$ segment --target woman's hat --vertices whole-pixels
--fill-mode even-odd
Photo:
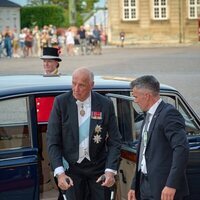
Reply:
[[[59,57],[60,49],[51,47],[44,47],[43,50],[43,56],[39,58],[42,59],[57,60],[59,62],[63,60]]]

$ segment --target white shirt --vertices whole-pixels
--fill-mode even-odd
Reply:
[[[163,100],[160,98],[148,111],[149,115],[150,113],[149,122],[147,126],[147,132],[148,132],[151,122],[156,111],[156,110],[161,102]],[[144,148],[142,156],[141,167],[141,169],[142,173],[147,174],[146,162],[145,158],[146,144],[144,144]],[[144,135],[144,126],[143,128],[142,135]]]

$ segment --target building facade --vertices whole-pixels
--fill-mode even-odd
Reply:
[[[125,32],[125,37],[124,44],[162,44],[191,43],[195,43],[199,41],[199,30],[200,4],[200,0],[107,0],[108,14],[108,42],[112,44],[120,44],[120,32]]]
[[[20,5],[17,4],[9,1],[7,0],[0,0],[0,32],[2,32],[6,29],[9,28],[11,30],[17,29],[17,32],[21,31],[20,30]]]

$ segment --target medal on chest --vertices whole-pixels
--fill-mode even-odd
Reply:
[[[80,115],[83,117],[85,115],[85,111],[83,105],[82,103],[80,111]]]

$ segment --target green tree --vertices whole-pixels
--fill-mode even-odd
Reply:
[[[66,9],[68,9],[69,1],[70,0],[29,0],[29,5],[36,6],[46,4],[52,4],[60,6]],[[76,3],[76,8],[78,12],[87,12],[93,9],[94,3],[98,2],[98,0],[74,0]]]
[[[69,16],[69,0],[28,0],[28,4],[27,8],[30,8],[29,15],[26,13],[27,14],[22,13],[21,21],[22,27],[28,27],[36,25],[36,24],[40,26],[40,27],[44,24],[48,22],[52,22],[49,24],[59,25],[59,27],[64,26],[75,25],[79,26],[84,23],[83,22],[83,14],[93,11],[94,3],[98,2],[98,0],[72,0],[76,2],[75,8],[75,12],[73,24],[71,19],[72,15]],[[58,16],[60,17],[57,17],[52,18],[52,16],[46,17],[46,10],[41,12],[44,8],[42,7],[46,7],[49,6],[57,6],[63,9],[62,12],[58,12]],[[64,13],[64,20],[59,14],[65,12]],[[32,12],[32,7],[36,7]],[[33,11],[37,10],[38,14]],[[57,21],[53,19],[58,19],[58,21]],[[40,8],[38,10],[37,6],[38,7]],[[51,13],[51,10],[50,12],[47,13]],[[23,16],[25,15],[26,17]],[[62,21],[59,20],[61,19]]]
[[[35,6],[29,7],[31,6],[23,7],[22,6],[21,13],[21,22],[22,28],[24,27],[28,27],[30,28],[34,26],[34,25],[38,25],[40,28],[44,26],[45,25],[53,24],[54,25],[57,27],[63,27],[69,25],[67,24],[67,20],[65,17],[65,12],[66,12],[62,7],[54,5],[46,5],[42,6]]]

